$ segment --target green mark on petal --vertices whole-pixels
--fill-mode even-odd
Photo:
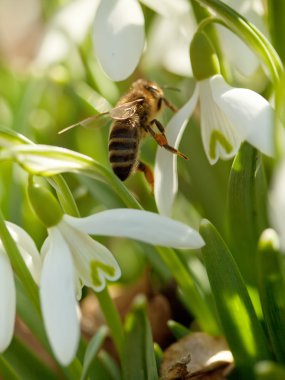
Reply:
[[[90,262],[91,275],[92,281],[94,285],[94,286],[98,287],[101,286],[102,283],[99,276],[99,270],[103,271],[109,277],[114,277],[115,273],[115,268],[100,261],[96,261],[94,260]]]
[[[223,147],[226,152],[226,153],[230,153],[233,149],[232,145],[229,142],[222,133],[218,130],[213,130],[211,135],[210,142],[210,155],[211,159],[215,159],[216,155],[216,146],[218,142],[222,147]]]

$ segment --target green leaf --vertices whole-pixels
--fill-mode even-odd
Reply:
[[[184,264],[176,252],[170,248],[162,247],[157,247],[156,249],[162,259],[170,270],[180,289],[182,294],[182,298],[186,306],[196,319],[201,328],[209,333],[215,334],[219,333],[219,329],[214,312],[211,307],[213,306],[208,303],[207,295],[203,293],[189,269]]]
[[[55,374],[38,357],[17,338],[14,338],[11,344],[8,348],[3,355],[3,357],[9,364],[18,375],[21,380],[37,380],[41,379],[50,380],[55,380],[56,378]]]
[[[2,379],[17,380],[21,380],[20,378],[11,365],[4,359],[2,355],[0,355],[0,376]]]
[[[33,142],[24,136],[11,130],[3,128],[0,128],[0,148],[10,148],[16,146],[14,145],[31,144]]]
[[[181,324],[175,321],[171,320],[169,320],[167,324],[172,333],[177,340],[178,340],[184,337],[185,336],[190,334],[190,330]]]
[[[99,353],[98,357],[98,361],[100,361],[106,372],[111,380],[121,380],[121,376],[120,371],[115,361],[106,351],[102,350]],[[98,376],[95,379],[97,380]]]
[[[257,264],[258,270],[258,281],[261,303],[264,317],[270,338],[273,350],[277,358],[281,363],[285,363],[285,348],[284,344],[285,340],[285,301],[284,297],[285,291],[285,283],[282,271],[282,259],[279,250],[279,241],[276,232],[270,229],[264,231],[260,239]]]
[[[82,373],[80,380],[84,380],[86,379],[91,365],[94,358],[95,358],[99,351],[105,339],[108,334],[108,329],[106,326],[102,326],[97,332],[94,336],[89,343],[84,357]]]
[[[285,5],[284,1],[276,0],[267,0],[268,18],[269,27],[271,40],[281,59],[284,64],[285,58],[285,48],[283,38],[280,37],[285,35],[285,26],[284,22],[285,16]]]
[[[87,168],[91,168],[97,171],[98,177],[102,179],[101,176],[100,169],[101,165],[89,157],[65,148],[47,145],[31,144],[23,145],[14,146],[13,149],[2,150],[0,157],[1,160],[12,160],[18,163],[25,170],[34,175],[50,176],[62,173],[63,172],[77,172]]]
[[[106,351],[102,350],[101,349],[99,353],[97,356],[93,361],[89,371],[89,379],[92,380],[121,380],[121,378],[120,371],[114,360]]]
[[[267,227],[266,212],[264,209],[267,203],[266,197],[267,191],[265,178],[260,155],[256,150],[248,144],[244,143],[235,157],[229,177],[227,210],[229,241],[230,247],[235,260],[238,265],[242,275],[247,283],[252,285],[256,285],[256,273],[255,268],[257,244],[261,231]]]
[[[17,276],[15,276],[16,290],[17,295],[16,299],[17,303],[17,312],[22,320],[32,333],[36,337],[45,348],[45,349],[50,350],[45,331],[42,319],[40,315],[37,311],[34,305],[27,295]]]
[[[264,333],[260,325],[252,304],[243,279],[235,262],[228,248],[214,226],[209,221],[205,220],[201,223],[200,232],[206,244],[202,249],[203,256],[221,324],[231,350],[235,359],[236,365],[238,369],[242,374],[244,379],[252,379],[252,366],[258,361],[270,358]]]
[[[125,380],[131,379],[142,380],[148,379],[149,380],[158,380],[158,376],[153,346],[152,335],[150,326],[146,312],[146,301],[144,296],[138,296],[134,302],[132,310],[127,316],[125,326],[125,341],[122,366],[123,368],[123,376]]]
[[[255,368],[256,380],[284,380],[285,378],[285,367],[279,365],[273,362],[268,361],[265,361],[258,363]]]
[[[101,292],[97,292],[96,295],[107,324],[110,330],[110,334],[116,347],[118,353],[121,357],[122,353],[124,338],[124,333],[122,323],[117,309],[108,291],[108,287],[105,287]]]
[[[160,347],[158,343],[154,343],[154,351],[155,355],[156,363],[157,368],[160,368],[160,365],[163,359],[163,351],[161,347]]]

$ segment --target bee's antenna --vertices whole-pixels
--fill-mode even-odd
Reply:
[[[74,124],[73,124],[59,131],[58,134],[62,134],[74,128],[75,127],[80,125],[80,123],[76,123]]]

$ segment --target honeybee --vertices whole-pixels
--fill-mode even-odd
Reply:
[[[113,171],[121,181],[125,181],[131,174],[137,170],[143,172],[146,179],[153,189],[154,183],[154,179],[152,171],[149,166],[139,160],[139,152],[140,144],[144,137],[149,135],[154,138],[158,145],[172,153],[177,155],[185,159],[189,159],[183,153],[168,144],[163,125],[155,118],[164,105],[175,112],[176,109],[164,96],[163,90],[157,83],[143,79],[139,79],[133,83],[129,91],[123,96],[119,100],[115,107],[111,111],[92,116],[61,131],[61,133],[78,125],[86,126],[90,123],[97,120],[103,116],[108,115],[113,121],[110,131],[109,138],[109,160]]]

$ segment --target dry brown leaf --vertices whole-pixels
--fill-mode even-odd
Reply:
[[[224,338],[220,337],[213,337],[201,332],[198,332],[188,335],[172,345],[165,351],[163,360],[161,366],[161,380],[199,380],[223,380],[233,365],[233,359],[226,342]]]

